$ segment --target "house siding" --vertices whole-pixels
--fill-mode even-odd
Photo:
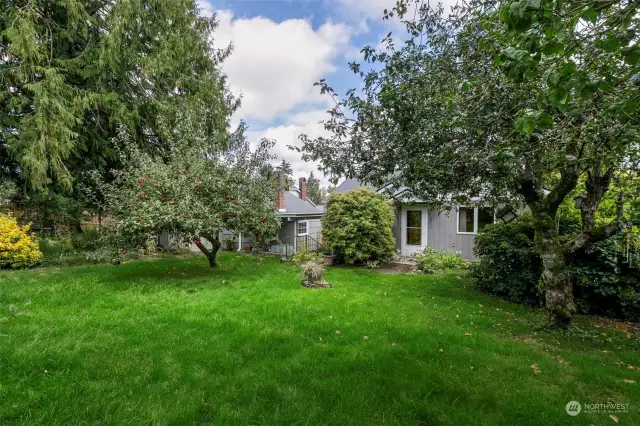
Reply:
[[[466,259],[476,259],[473,251],[475,235],[469,234],[457,234],[456,209],[453,209],[447,212],[429,212],[429,229],[428,233],[429,239],[428,244],[432,247],[441,250],[458,252]]]
[[[449,211],[442,212],[428,211],[427,245],[439,250],[459,252],[466,259],[471,260],[476,259],[473,250],[474,247],[475,235],[457,233],[456,208]],[[402,250],[402,231],[401,214],[403,205],[399,205],[394,208],[395,220],[392,229],[393,234],[396,241],[396,250]]]
[[[392,233],[395,239],[396,251],[401,250],[402,227],[401,226],[401,205],[396,205],[394,209],[395,218],[394,222],[392,226]]]
[[[320,218],[292,217],[291,220],[284,218],[282,220],[282,224],[278,235],[280,240],[283,241],[288,237],[292,237],[297,235],[297,221],[308,221],[308,235],[321,242],[322,234],[322,224]]]

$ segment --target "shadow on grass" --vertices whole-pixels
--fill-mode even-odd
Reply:
[[[251,262],[247,262],[246,255],[227,253],[220,253],[218,259],[218,266],[210,268],[205,257],[196,255],[179,258],[160,258],[148,261],[138,261],[130,262],[117,266],[103,266],[100,275],[100,284],[119,289],[134,287],[141,284],[152,284],[162,286],[181,287],[193,285],[195,281],[201,284],[222,284],[227,287],[231,286],[234,281],[251,278],[257,273],[256,262],[266,267],[260,270],[264,273],[268,273],[279,267],[279,262],[275,259],[255,259]],[[90,275],[95,274],[95,269],[88,269],[81,272]]]

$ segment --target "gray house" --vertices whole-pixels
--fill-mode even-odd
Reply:
[[[271,247],[270,251],[288,254],[301,251],[306,249],[315,250],[321,245],[322,237],[322,229],[321,218],[324,213],[324,206],[314,204],[307,196],[307,185],[306,178],[300,177],[297,186],[291,185],[289,190],[281,189],[277,195],[276,204],[276,215],[281,219],[281,226],[278,235],[280,245]],[[284,188],[282,181],[279,188]],[[279,176],[280,180],[284,179]]]
[[[279,188],[283,188],[276,194],[276,214],[280,219],[281,225],[277,237],[279,243],[268,245],[264,241],[260,242],[254,241],[254,237],[250,234],[245,234],[232,230],[222,229],[218,237],[225,247],[225,240],[233,240],[236,251],[248,251],[258,244],[264,250],[288,256],[301,251],[318,249],[322,243],[322,232],[321,218],[324,212],[324,206],[316,206],[307,196],[307,185],[306,178],[302,177],[298,180],[298,185],[290,185],[289,189],[285,191],[284,176],[279,175]],[[186,247],[168,232],[159,237],[159,244],[164,248],[172,248],[176,246]],[[195,252],[201,252],[195,244],[191,243],[186,245],[189,250]],[[203,241],[204,246],[211,249],[211,243]]]
[[[321,245],[322,237],[321,231],[322,227],[320,220],[324,212],[324,206],[318,206],[307,198],[307,183],[304,177],[299,178],[298,185],[290,185],[289,189],[285,191],[284,176],[279,175],[279,187],[283,188],[276,194],[276,215],[280,218],[281,224],[277,237],[280,243],[269,246],[263,242],[259,243],[262,249],[288,256],[296,252],[307,250],[315,250]],[[220,241],[231,239],[236,241],[238,251],[248,251],[257,244],[252,235],[237,233],[231,230],[222,230],[220,236]]]
[[[475,236],[484,226],[494,222],[494,213],[492,209],[488,209],[475,207],[459,206],[449,211],[440,212],[429,210],[424,202],[408,200],[401,200],[402,196],[406,195],[406,191],[398,191],[390,197],[394,201],[395,215],[393,231],[396,241],[396,249],[403,255],[409,256],[423,251],[426,246],[441,250],[458,252],[466,259],[475,259],[473,251]],[[348,179],[335,189],[332,193],[343,193],[356,188],[365,187],[373,190],[377,189],[367,185],[361,185],[356,179]]]

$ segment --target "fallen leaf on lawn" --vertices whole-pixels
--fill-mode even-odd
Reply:
[[[336,334],[341,334],[340,330],[336,330],[335,333]]]
[[[322,337],[319,338],[320,342],[324,342],[323,341]]]
[[[392,346],[396,346],[396,343],[392,343]]]
[[[470,336],[473,334],[469,333],[465,333],[465,336]]]
[[[460,315],[456,314],[456,318],[459,318],[459,316]]]
[[[534,375],[538,375],[540,372],[538,367],[537,364],[533,364],[532,366],[531,364],[532,371]]]
[[[619,421],[617,417],[613,415],[608,416],[616,423],[619,423]]]
[[[634,370],[634,366],[630,365],[628,365],[627,368],[631,370]]]
[[[441,348],[440,347],[439,352],[443,353],[441,352],[443,352],[445,351]]]
[[[635,381],[633,380],[628,379],[624,379],[622,380],[626,383],[635,383]]]
[[[363,336],[363,340],[367,340],[370,338],[367,336]]]

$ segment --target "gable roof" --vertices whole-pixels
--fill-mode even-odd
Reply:
[[[320,215],[324,214],[324,207],[315,205],[311,200],[307,199],[303,201],[300,197],[300,192],[297,186],[292,185],[289,191],[285,191],[285,211],[280,211],[276,210],[276,214],[279,216],[302,215]]]
[[[333,190],[331,193],[344,193],[351,190],[358,188],[367,188],[375,190],[375,187],[367,184],[363,184],[356,179],[347,179]]]

